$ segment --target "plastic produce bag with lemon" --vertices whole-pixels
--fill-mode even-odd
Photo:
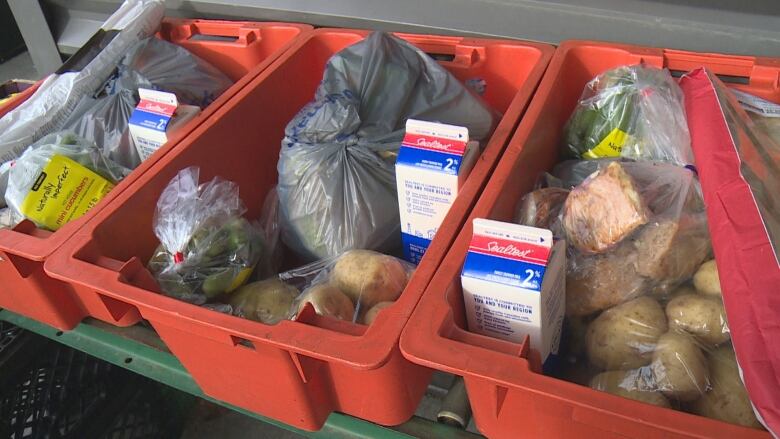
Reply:
[[[200,304],[219,299],[222,294],[231,292],[245,283],[268,251],[262,231],[242,216],[246,209],[239,196],[239,190],[236,184],[218,177],[199,185],[199,168],[191,167],[179,172],[163,191],[158,201],[153,223],[155,233],[161,243],[150,260],[148,266],[165,294],[191,303]]]
[[[602,73],[587,84],[579,101],[566,126],[564,141],[564,156],[570,158],[593,159],[613,157],[620,157],[637,160],[664,161],[684,166],[693,164],[693,156],[684,108],[682,91],[667,70],[641,65],[619,67]]]

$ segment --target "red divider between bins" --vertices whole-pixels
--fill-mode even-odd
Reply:
[[[425,292],[402,335],[400,346],[405,356],[413,362],[464,377],[476,424],[482,433],[492,438],[539,437],[769,437],[768,433],[689,414],[644,404],[537,373],[538,361],[523,354],[529,347],[466,332],[460,274],[472,233],[472,219],[481,217],[511,222],[518,200],[531,190],[540,173],[550,170],[558,160],[558,152],[563,129],[587,81],[606,70],[622,65],[644,62],[650,65],[682,71],[705,65],[718,74],[743,78],[736,87],[775,101],[780,101],[778,83],[780,60],[774,59],[708,54],[585,41],[566,41],[558,48],[528,110],[466,223]]]
[[[219,107],[225,104],[258,73],[267,67],[290,46],[295,39],[313,28],[307,24],[238,22],[165,18],[158,36],[185,47],[217,67],[237,82],[191,121],[179,129],[160,150],[143,163],[126,178],[94,208],[89,213],[54,232],[40,230],[27,220],[13,229],[0,229],[0,281],[4,287],[0,291],[0,308],[5,308],[63,330],[71,329],[88,315],[116,325],[126,326],[139,322],[140,314],[135,310],[109,299],[93,296],[80,300],[66,283],[51,278],[44,273],[43,262],[69,239],[93,216],[126,189],[198,125],[211,117]],[[254,35],[254,37],[229,41],[218,41],[191,39],[193,34],[206,35]],[[32,87],[0,109],[2,115],[21,104],[34,92]]]
[[[218,175],[238,183],[250,218],[258,217],[263,199],[276,182],[276,165],[286,124],[313,96],[328,58],[340,50],[365,38],[369,31],[341,29],[319,29],[300,40],[276,62],[246,85],[229,104],[222,107],[97,215],[45,263],[50,276],[68,282],[83,301],[109,297],[142,315],[151,324],[207,395],[310,431],[320,428],[330,412],[338,411],[386,425],[400,424],[414,413],[432,371],[403,359],[398,344],[400,334],[421,295],[463,223],[526,108],[554,50],[550,45],[502,40],[398,34],[429,53],[454,55],[452,61],[441,62],[460,80],[483,78],[488,84],[483,98],[504,115],[402,296],[368,328],[321,318],[316,326],[287,320],[272,327],[201,308],[157,293],[143,284],[144,266],[157,244],[152,227],[153,212],[161,190],[180,169],[194,164],[200,167],[203,180]]]

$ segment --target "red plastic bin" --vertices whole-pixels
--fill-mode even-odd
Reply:
[[[136,323],[141,317],[136,311],[120,315],[114,312],[112,302],[99,300],[81,301],[67,284],[53,279],[46,275],[43,268],[45,260],[69,239],[96,213],[127,188],[199,124],[208,119],[258,73],[267,67],[288,48],[297,37],[310,30],[311,26],[299,24],[238,22],[165,18],[157,36],[186,48],[211,63],[236,82],[200,114],[174,134],[166,144],[125,179],[92,211],[55,232],[40,230],[27,220],[13,229],[0,229],[0,281],[4,287],[0,291],[0,307],[64,330],[71,329],[88,315],[116,325],[128,325]],[[0,117],[26,100],[41,82],[0,107]],[[215,36],[228,38],[210,39]]]
[[[314,316],[312,323],[286,321],[270,326],[215,312],[150,291],[146,286],[150,275],[144,266],[157,245],[151,223],[157,199],[171,178],[183,167],[199,165],[202,180],[218,175],[238,183],[250,218],[258,217],[264,197],[276,183],[279,151],[286,124],[314,95],[328,59],[338,51],[367,37],[367,30],[319,29],[309,34],[241,91],[237,98],[226,104],[101,212],[45,264],[48,274],[72,284],[83,301],[111,301],[116,313],[139,313],[149,322],[207,395],[309,431],[319,429],[332,411],[339,411],[386,425],[400,424],[411,416],[425,390],[431,371],[405,360],[397,346],[402,328],[466,217],[520,119],[554,51],[552,46],[527,42],[404,34],[397,34],[431,54],[452,56],[452,60],[442,62],[458,79],[483,78],[487,84],[485,101],[505,114],[401,298],[369,327]]]
[[[528,110],[464,227],[426,290],[402,335],[400,346],[406,358],[421,365],[463,376],[477,427],[490,438],[552,437],[636,437],[659,438],[679,437],[768,438],[768,433],[626,399],[538,373],[538,354],[530,349],[528,342],[516,344],[467,332],[460,280],[460,274],[472,234],[472,219],[481,217],[511,222],[518,200],[531,190],[540,173],[550,170],[556,163],[564,125],[572,112],[586,83],[596,75],[617,66],[644,62],[650,65],[685,72],[703,65],[742,84],[735,87],[780,102],[780,60],[739,56],[697,53],[585,41],[566,41],[558,48]]]

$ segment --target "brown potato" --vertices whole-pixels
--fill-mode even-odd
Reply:
[[[646,295],[614,307],[602,313],[589,325],[586,336],[586,348],[589,360],[593,365],[606,370],[632,369],[649,364],[658,338],[667,331],[667,324],[666,317],[662,308],[655,300]]]
[[[235,315],[267,324],[275,324],[292,316],[293,301],[299,292],[296,288],[287,284],[276,278],[251,283],[243,286],[231,294],[229,304],[233,307]]]
[[[408,280],[406,271],[400,261],[395,258],[372,251],[366,250],[351,250],[343,255],[337,260],[331,273],[330,282],[342,291],[352,300],[356,307],[368,309],[380,302],[389,301],[394,301],[399,297],[406,285]]]
[[[651,366],[658,388],[666,397],[683,401],[693,401],[697,399],[707,391],[709,384],[709,372],[704,355],[691,335],[673,332],[668,332],[660,337],[653,355]]]
[[[307,289],[298,300],[297,315],[303,310],[307,303],[311,303],[315,311],[319,315],[333,317],[342,320],[352,321],[354,316],[354,306],[349,297],[344,294],[341,290],[329,284],[319,284]]]
[[[720,297],[722,296],[722,292],[715,260],[709,260],[711,261],[704,262],[695,273],[693,279],[694,286],[699,293],[707,295]]]
[[[681,331],[695,336],[701,342],[714,347],[731,339],[723,305],[721,301],[704,295],[696,294],[686,294],[673,299],[666,305],[666,314],[668,319],[670,330]]]
[[[692,407],[694,412],[702,416],[754,428],[762,428],[753,411],[747,392],[742,383],[733,350],[727,345],[714,350],[708,355],[711,378],[712,389],[695,402]]]
[[[670,404],[666,397],[657,390],[652,373],[647,367],[636,369],[611,371],[603,372],[592,378],[589,384],[591,388],[627,398],[654,405],[669,408]]]
[[[386,302],[380,302],[375,305],[367,311],[362,320],[365,325],[370,325],[374,322],[380,311],[392,305],[396,302],[384,301]]]

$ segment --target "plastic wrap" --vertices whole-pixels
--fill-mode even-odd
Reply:
[[[310,304],[316,314],[363,324],[370,324],[380,310],[390,306],[403,292],[413,269],[411,265],[394,257],[367,250],[351,250],[337,257],[324,259],[280,274],[272,278],[246,285],[231,295],[231,304],[237,315],[272,325],[284,319],[296,318]]]
[[[618,162],[606,160],[585,165],[601,167],[572,190],[561,210],[560,221],[568,244],[567,293],[567,315],[585,315],[611,307],[644,294],[653,292],[662,297],[669,293],[674,287],[690,278],[702,262],[708,259],[711,251],[706,219],[697,180],[693,172],[685,168],[665,163],[643,162]]]
[[[8,186],[5,195],[5,199],[9,207],[17,213],[16,218],[22,217],[23,203],[35,185],[45,168],[55,156],[64,156],[94,172],[112,183],[116,183],[125,177],[130,171],[102,155],[101,150],[92,142],[82,138],[71,132],[64,131],[51,134],[46,136],[30,147],[16,160],[10,165]],[[45,226],[39,223],[40,228]]]
[[[721,300],[711,293],[713,282],[710,265],[704,264],[697,272],[698,281],[695,288],[688,286],[663,307],[654,299],[646,295],[614,307],[602,313],[589,324],[586,333],[586,349],[589,365],[605,371],[597,374],[589,381],[592,388],[655,405],[687,410],[700,415],[754,428],[762,427],[753,412],[749,397],[741,381]],[[702,282],[701,274],[707,274],[708,282]]]
[[[409,118],[434,121],[468,127],[471,139],[487,140],[496,122],[496,116],[482,101],[428,55],[406,42],[388,34],[375,32],[362,41],[350,46],[333,56],[328,62],[314,101],[308,104],[291,120],[286,129],[279,160],[279,192],[284,242],[303,257],[313,260],[336,255],[354,247],[387,251],[400,246],[400,228],[394,172],[395,156],[403,138],[405,122]]]
[[[683,96],[679,87],[667,70],[641,65],[619,67],[601,74],[588,83],[566,127],[564,154],[568,157],[590,159],[612,157],[669,162],[681,165],[693,164],[693,157],[683,103]]]
[[[148,265],[165,294],[196,304],[202,304],[234,290],[247,281],[261,258],[267,250],[260,230],[241,216],[247,210],[239,197],[239,189],[235,183],[216,178],[199,186],[199,168],[191,167],[179,172],[163,191],[159,198],[154,218],[154,231],[161,243]]]
[[[179,104],[194,105],[205,108],[232,84],[231,80],[212,65],[181,47],[154,37],[137,42],[119,62],[116,72],[94,96],[84,96],[63,126],[100,145],[107,156],[127,167],[133,169],[142,162],[129,135],[128,120],[139,101],[138,88],[161,90],[176,94]]]

